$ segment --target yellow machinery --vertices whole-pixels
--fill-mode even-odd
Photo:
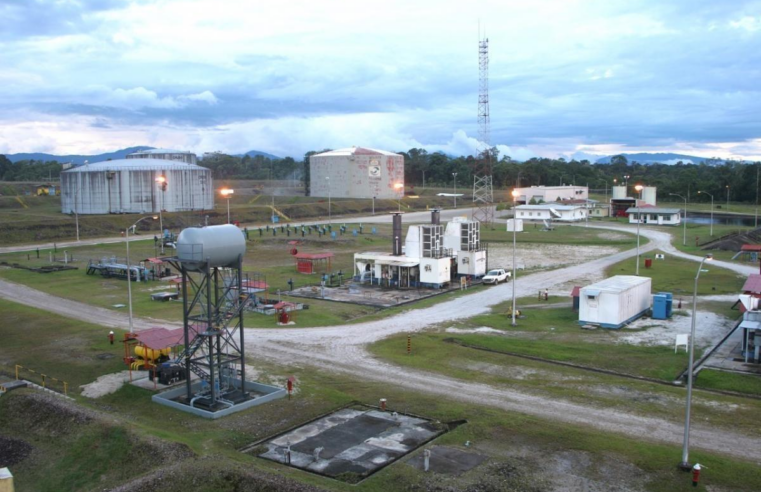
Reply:
[[[162,356],[169,357],[171,353],[171,348],[157,349],[153,349],[140,345],[134,346],[134,352],[136,356],[141,358],[143,360],[137,360],[131,363],[131,370],[138,370],[144,366],[148,362],[154,362]]]

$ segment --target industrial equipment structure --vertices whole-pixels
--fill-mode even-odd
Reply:
[[[456,258],[456,275],[479,278],[485,275],[488,268],[488,254],[485,246],[481,241],[480,222],[459,217],[455,217],[447,226],[444,238],[444,247],[453,253]]]
[[[489,42],[488,38],[479,39],[478,49],[479,57],[478,131],[478,154],[474,162],[473,175],[473,206],[472,215],[473,219],[485,224],[493,224],[494,215],[492,151],[490,141],[490,115],[488,75],[489,63]]]
[[[253,295],[245,286],[242,266],[247,244],[242,231],[232,224],[199,228],[189,228],[182,231],[177,239],[177,257],[169,260],[182,277],[183,318],[184,348],[173,362],[184,367],[186,386],[153,397],[154,401],[210,418],[214,418],[247,408],[284,395],[283,389],[246,381],[244,333],[244,312]],[[191,374],[199,379],[191,383]]]
[[[212,210],[214,206],[214,197],[211,171],[198,165],[164,159],[146,158],[130,158],[87,164],[61,172],[62,201],[62,213],[95,214],[147,213]],[[161,187],[157,184],[161,179]]]
[[[579,294],[579,324],[598,326],[605,328],[618,329],[635,320],[647,312],[651,306],[651,279],[647,277],[630,276],[618,275],[582,288]]]
[[[401,199],[404,195],[404,159],[402,155],[386,151],[360,147],[350,147],[313,155],[309,157],[310,173],[310,195],[315,197],[385,199]]]

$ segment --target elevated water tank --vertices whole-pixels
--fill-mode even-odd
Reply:
[[[237,266],[239,256],[245,255],[246,245],[244,234],[236,225],[223,225],[184,229],[180,234],[177,240],[177,255],[180,261],[184,262],[186,267],[191,270],[202,268],[208,259],[211,267]]]
[[[613,186],[612,189],[612,199],[622,199],[627,197],[626,188],[625,186]]]

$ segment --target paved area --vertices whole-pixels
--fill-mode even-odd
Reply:
[[[427,449],[430,451],[429,468],[429,472],[458,476],[476,467],[488,458],[483,455],[448,446],[433,446]],[[406,461],[409,465],[421,471],[425,471],[424,462],[424,453],[419,453]]]
[[[510,297],[514,285],[518,297],[534,295],[538,290],[572,282],[590,272],[602,272],[607,266],[635,256],[637,251],[629,250],[581,264],[519,277],[515,283],[505,284],[447,301],[428,308],[410,310],[390,318],[359,324],[308,329],[246,329],[247,352],[250,357],[270,361],[280,365],[311,368],[343,374],[356,379],[394,385],[408,390],[422,392],[469,403],[474,403],[575,425],[588,425],[600,430],[677,445],[682,443],[682,423],[637,415],[618,409],[600,408],[527,393],[508,387],[472,383],[441,375],[399,366],[374,358],[366,349],[369,344],[398,333],[414,333],[443,322],[467,318],[488,312],[490,307]],[[82,303],[64,300],[24,287],[24,296],[15,292],[21,285],[0,281],[0,296],[73,318],[101,324],[110,323],[125,326],[126,316],[116,317],[112,311],[104,310],[108,315],[92,315],[97,309]],[[694,447],[748,459],[761,460],[761,439],[723,429],[715,429],[696,422],[692,429],[692,442]],[[651,241],[640,249],[641,254],[658,249],[696,262],[702,258],[678,252],[670,243],[671,235],[644,227],[640,234]],[[755,268],[716,261],[713,267],[723,267],[744,275],[756,272]],[[631,227],[590,225],[594,228],[633,232]],[[139,326],[151,326],[155,323],[141,319]]]
[[[364,477],[382,468],[444,432],[444,429],[424,419],[388,412],[363,408],[348,408],[336,412],[277,437],[266,443],[267,450],[258,456],[302,469],[340,479],[342,474],[349,473]]]

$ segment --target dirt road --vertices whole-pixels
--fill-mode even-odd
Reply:
[[[466,318],[487,312],[491,306],[510,297],[513,284],[504,284],[422,309],[414,309],[391,318],[353,325],[307,329],[246,329],[247,351],[250,356],[281,364],[315,368],[349,375],[355,379],[379,382],[450,398],[573,424],[587,425],[601,430],[678,445],[682,437],[682,423],[640,416],[615,409],[603,409],[530,394],[508,388],[471,383],[432,373],[396,366],[375,358],[365,349],[369,344],[395,334],[417,332],[442,322]],[[126,316],[48,295],[13,283],[0,281],[0,296],[66,316],[108,326],[126,327]],[[517,297],[532,295],[538,290],[570,282],[591,273],[599,274],[608,266],[636,255],[634,249],[574,266],[518,277],[515,287]],[[692,446],[725,454],[761,461],[761,440],[720,429],[714,429],[695,423],[692,432]],[[701,258],[677,252],[670,244],[671,236],[665,232],[643,229],[640,233],[651,241],[640,249],[642,253],[658,249],[693,261]],[[717,265],[745,274],[756,269],[717,261]],[[157,324],[149,320],[135,319],[135,327],[140,329]],[[589,226],[631,232],[628,227]]]

